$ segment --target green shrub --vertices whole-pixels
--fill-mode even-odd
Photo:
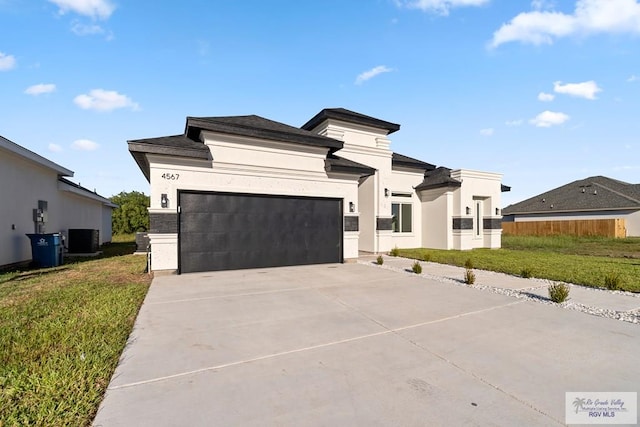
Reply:
[[[466,269],[464,277],[464,282],[467,284],[471,285],[475,283],[476,278],[475,274],[472,269]]]
[[[399,254],[399,249],[396,245],[389,253],[390,257],[391,256],[397,257]]]
[[[424,260],[426,262],[430,262],[431,260],[431,254],[427,253],[426,253],[421,256],[422,260]]]
[[[532,269],[526,267],[521,270],[521,274],[520,274],[522,278],[531,278],[533,275]]]
[[[605,275],[604,280],[604,284],[607,289],[612,290],[616,290],[620,288],[621,286],[621,278],[619,274],[609,273]]]
[[[549,298],[554,302],[559,303],[563,302],[568,298],[570,290],[569,285],[562,283],[556,283],[549,286],[548,290],[549,294]]]
[[[465,262],[464,267],[468,270],[470,270],[474,268],[473,262],[472,262],[471,258],[467,258],[467,260]]]
[[[376,263],[379,265],[383,265],[383,263],[384,261],[382,256],[380,255],[379,255],[376,260]]]
[[[422,267],[418,261],[415,261],[413,265],[412,266],[412,271],[417,274],[421,274],[422,272]]]

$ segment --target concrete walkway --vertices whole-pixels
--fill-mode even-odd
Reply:
[[[587,287],[569,283],[570,289],[569,299],[562,306],[566,308],[580,311],[595,315],[617,319],[640,325],[640,293],[634,293]],[[473,287],[480,290],[490,290],[513,296],[529,297],[544,303],[551,303],[548,298],[548,288],[552,281],[532,278],[523,278],[507,274],[475,269],[476,281]],[[419,261],[423,268],[422,276],[455,284],[463,284],[465,269],[457,266]],[[383,255],[383,267],[390,268],[397,271],[412,273],[411,267],[416,260],[400,257],[394,257]],[[374,265],[377,256],[368,255],[360,258],[359,263]],[[500,290],[509,290],[513,292],[500,292]]]
[[[94,426],[339,426],[387,426],[517,425],[536,426],[563,425],[565,417],[565,391],[638,391],[640,375],[637,364],[640,347],[640,327],[627,323],[459,285],[402,272],[402,260],[398,261],[398,271],[361,264],[335,264],[218,272],[154,278],[125,350],[94,421]],[[452,280],[460,277],[455,270],[448,270]]]

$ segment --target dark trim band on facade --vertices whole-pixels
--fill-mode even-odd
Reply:
[[[359,217],[357,216],[345,216],[344,219],[344,231],[347,232],[355,232],[359,231]]]
[[[473,218],[454,217],[452,226],[453,230],[473,230],[473,222],[474,222]]]
[[[393,230],[393,218],[382,218],[378,217],[377,219],[376,217],[376,229],[379,231],[389,231]]]
[[[483,228],[487,230],[497,230],[502,228],[502,220],[499,218],[484,218],[483,221]]]
[[[150,213],[149,217],[150,221],[149,233],[178,233],[178,214],[173,212],[169,213]]]

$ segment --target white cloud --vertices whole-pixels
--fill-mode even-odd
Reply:
[[[206,57],[210,55],[210,44],[208,41],[204,40],[198,40],[196,41],[197,45],[197,49],[198,55],[202,57]]]
[[[81,139],[74,141],[72,144],[72,148],[76,150],[85,151],[94,151],[98,149],[99,148],[99,144],[93,141],[86,139]]]
[[[567,114],[559,112],[553,112],[548,110],[539,114],[534,118],[529,121],[532,125],[539,127],[549,127],[562,124],[570,119],[570,118]]]
[[[554,82],[554,91],[557,93],[566,94],[571,96],[584,98],[586,99],[595,100],[597,93],[603,91],[598,86],[596,82],[592,80],[587,82],[562,84],[562,82]]]
[[[134,111],[139,110],[139,105],[133,101],[127,96],[114,91],[108,91],[101,89],[93,89],[87,94],[83,94],[79,95],[74,98],[74,103],[83,109],[101,111],[110,111],[122,108],[129,108]]]
[[[546,102],[554,101],[555,95],[546,93],[544,92],[540,92],[537,97],[539,101]]]
[[[399,7],[406,7],[412,9],[419,9],[426,12],[433,12],[445,16],[449,14],[450,9],[458,7],[481,6],[490,2],[490,0],[395,0],[396,5]]]
[[[545,11],[537,10],[521,13],[495,31],[489,46],[494,48],[502,44],[517,41],[536,45],[547,44],[552,44],[556,39],[572,35],[586,35],[602,33],[625,33],[640,34],[640,4],[635,0],[576,0],[575,11],[571,14],[552,11]]]
[[[48,93],[54,92],[56,89],[56,85],[54,84],[38,84],[28,87],[23,93],[35,96]]]
[[[513,127],[521,126],[522,125],[524,121],[521,119],[518,119],[514,120],[506,121],[505,124],[506,126]]]
[[[74,22],[70,30],[75,34],[79,36],[96,35],[105,33],[105,31],[100,25],[94,24],[85,24],[78,22]]]
[[[358,75],[355,81],[355,84],[361,84],[370,79],[380,74],[394,71],[394,70],[383,65],[381,65],[373,68]]]
[[[640,80],[640,77],[636,75],[631,75],[627,80],[627,82],[634,82]]]
[[[540,10],[553,9],[555,6],[554,2],[547,0],[532,0],[531,5],[532,9],[536,10]]]
[[[480,134],[484,136],[491,136],[494,134],[494,130],[495,129],[491,128],[480,129]]]
[[[96,19],[108,19],[116,8],[114,4],[112,4],[110,0],[47,0],[50,2],[55,4],[59,7],[61,15],[70,11]]]
[[[0,71],[7,71],[12,69],[15,67],[16,63],[15,57],[12,55],[8,55],[1,52],[0,53]]]
[[[52,143],[51,142],[48,146],[49,151],[54,152],[59,152],[63,151],[62,147],[60,145]]]

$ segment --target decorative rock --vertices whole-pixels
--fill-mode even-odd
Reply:
[[[570,301],[566,301],[560,304],[556,304],[547,298],[529,293],[529,291],[540,288],[542,286],[552,284],[556,282],[544,279],[532,278],[527,280],[539,283],[539,285],[517,290],[490,286],[486,285],[476,284],[470,288],[474,289],[491,292],[519,299],[522,299],[548,305],[555,305],[567,309],[581,312],[592,315],[623,321],[634,324],[640,324],[640,309],[629,311],[619,311],[590,306]],[[456,280],[424,272],[417,275],[434,281],[467,287],[463,280]],[[580,287],[595,292],[606,292],[621,295],[631,296],[640,299],[640,294],[636,294],[629,292],[616,290],[612,291],[600,288],[594,288],[572,284],[568,284],[572,287]],[[358,261],[359,264],[371,266],[416,276],[411,270],[407,270],[387,265],[378,265],[363,261]],[[484,274],[493,274],[497,275],[505,273],[490,272],[483,271]],[[428,266],[422,271],[429,270],[428,265],[430,264],[435,265],[435,263],[424,263]]]

